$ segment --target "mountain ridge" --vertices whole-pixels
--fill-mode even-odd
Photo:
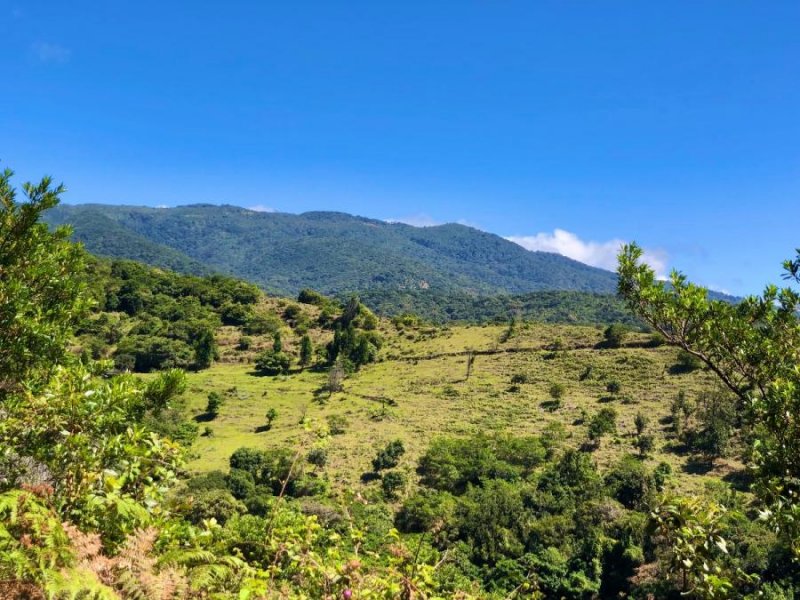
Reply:
[[[549,290],[565,290],[607,294],[615,292],[616,274],[552,253],[530,251],[497,235],[456,223],[422,227],[390,222],[334,211],[311,211],[299,214],[255,211],[232,205],[195,204],[169,208],[98,204],[63,204],[49,211],[44,219],[52,225],[72,224],[75,236],[93,253],[116,258],[129,258],[182,272],[201,274],[210,270],[249,279],[270,292],[291,295],[308,286],[327,294],[340,294],[378,288],[453,291],[478,296],[525,293]]]

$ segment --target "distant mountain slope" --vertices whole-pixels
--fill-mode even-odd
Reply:
[[[195,205],[166,209],[103,205],[61,205],[50,211],[45,219],[52,224],[71,223],[77,237],[90,251],[99,255],[134,259],[184,272],[201,273],[209,269],[251,280],[272,292],[291,295],[308,286],[330,295],[376,289],[455,291],[472,295],[515,294],[546,290],[570,290],[609,294],[615,291],[616,275],[552,253],[531,252],[496,235],[455,224],[421,228],[369,219],[333,212],[311,212],[298,215],[282,213],[262,213],[231,206]]]

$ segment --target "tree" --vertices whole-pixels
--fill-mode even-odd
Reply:
[[[470,376],[471,376],[475,360],[475,353],[471,349],[467,351],[467,356],[466,375],[464,379],[469,380]]]
[[[291,356],[283,352],[275,352],[274,349],[267,349],[256,358],[255,365],[256,370],[264,374],[273,376],[288,373],[291,365]]]
[[[223,399],[219,393],[215,391],[213,391],[208,394],[207,401],[206,412],[212,419],[217,417],[220,409],[223,403]]]
[[[29,388],[42,385],[53,372],[55,367],[68,360],[67,343],[73,327],[86,313],[89,303],[83,292],[85,288],[82,275],[85,267],[84,255],[79,246],[69,242],[70,229],[62,227],[52,231],[39,220],[43,212],[57,205],[65,189],[63,185],[53,187],[51,178],[45,177],[36,185],[25,183],[22,188],[28,202],[17,203],[15,188],[11,186],[12,171],[6,169],[0,176],[0,402],[7,394],[19,392],[23,383]]]
[[[320,447],[316,447],[311,449],[308,453],[306,461],[318,468],[324,467],[327,462],[327,449]]]
[[[203,327],[194,339],[195,367],[199,369],[204,369],[209,367],[217,355],[217,348],[213,331],[207,327]]]
[[[616,323],[609,326],[604,330],[604,337],[605,345],[610,348],[619,348],[623,343],[628,333],[627,328],[621,324]]]
[[[384,474],[382,478],[382,490],[384,497],[388,500],[394,500],[398,498],[399,492],[406,486],[406,478],[402,473],[395,471],[391,471]]]
[[[405,453],[405,449],[401,440],[397,439],[389,443],[382,449],[376,455],[372,462],[373,470],[376,472],[396,467],[399,463],[400,457]]]
[[[274,421],[278,415],[277,410],[272,406],[266,413],[265,417],[267,428],[271,428]]]
[[[588,437],[594,442],[599,445],[601,439],[605,434],[616,432],[616,422],[617,412],[612,408],[607,407],[601,409],[591,420],[588,427]]]
[[[281,353],[283,349],[282,337],[280,331],[276,331],[273,335],[273,342],[272,349],[274,353]]]
[[[654,449],[655,445],[654,435],[647,434],[649,435],[639,435],[635,443],[635,447],[639,450],[640,456],[644,457],[648,455]]]
[[[308,334],[304,334],[301,340],[300,348],[299,363],[304,366],[308,365],[311,361],[313,356],[313,345],[310,337]]]
[[[634,418],[634,423],[636,430],[637,436],[642,436],[649,422],[649,418],[639,411]]]
[[[344,368],[341,360],[337,359],[329,370],[327,382],[327,391],[331,394],[343,391],[343,383],[345,375]]]
[[[691,438],[691,446],[696,450],[702,452],[704,456],[712,462],[715,457],[724,456],[727,450],[735,429],[736,413],[735,405],[729,395],[723,390],[702,393],[699,414],[699,421],[702,428]]]
[[[754,464],[755,483],[753,490],[762,504],[763,514],[770,519],[796,557],[800,558],[800,454],[800,372],[797,366],[797,357],[800,352],[800,324],[798,320],[799,294],[792,289],[768,285],[761,296],[751,296],[736,304],[708,299],[708,290],[687,282],[685,275],[673,270],[668,286],[656,279],[653,269],[641,262],[642,250],[635,243],[623,246],[619,256],[618,291],[632,311],[664,336],[667,342],[684,350],[705,364],[746,409],[742,413],[742,423],[748,431],[751,442],[750,454]],[[785,279],[797,282],[800,275],[800,249],[797,258],[784,263]]]
[[[342,314],[339,319],[339,321],[345,329],[349,326],[358,315],[360,306],[360,302],[358,296],[352,296],[348,301],[343,310]]]

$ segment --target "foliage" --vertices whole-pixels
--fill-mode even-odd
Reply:
[[[198,260],[211,269],[247,278],[265,289],[291,296],[309,287],[330,295],[374,288],[395,292],[410,288],[425,292],[432,290],[457,291],[482,294],[519,293],[550,289],[565,289],[610,293],[614,287],[614,275],[550,253],[532,253],[503,238],[454,223],[425,229],[333,213],[258,213],[231,206],[194,205],[167,209],[90,205],[59,207],[47,214],[48,223],[70,223],[89,251],[100,255],[135,259],[168,268],[195,269]],[[172,252],[143,252],[154,245]],[[120,234],[109,237],[109,230]]]
[[[382,470],[391,469],[395,467],[399,464],[400,457],[405,453],[405,448],[401,440],[397,439],[390,442],[378,452],[376,456],[372,461],[373,471],[378,472]]]
[[[639,262],[643,253],[636,244],[623,247],[619,260],[619,291],[631,308],[663,335],[667,341],[695,357],[708,367],[743,406],[743,424],[747,430],[756,481],[753,489],[762,503],[762,514],[771,521],[781,534],[783,542],[800,558],[800,505],[796,500],[800,491],[800,390],[800,371],[796,358],[800,349],[799,297],[795,290],[768,285],[761,297],[749,297],[735,305],[710,300],[705,289],[687,282],[685,276],[672,272],[669,288],[656,280],[653,270]],[[719,451],[726,436],[726,430],[716,426],[716,415],[707,442],[713,452]],[[795,262],[786,261],[787,278],[796,279]]]
[[[207,403],[205,411],[211,418],[216,418],[223,403],[223,398],[217,391],[213,391],[208,394]]]
[[[617,412],[612,408],[608,407],[604,407],[595,414],[590,421],[587,432],[590,440],[598,444],[600,440],[605,434],[616,432],[616,424]]]
[[[91,275],[88,279],[90,293],[96,302],[96,309],[91,317],[81,322],[76,331],[79,341],[84,347],[91,348],[95,358],[112,355],[118,368],[146,372],[172,367],[206,369],[219,355],[214,333],[221,323],[239,323],[254,317],[253,307],[262,295],[252,284],[221,276],[194,277],[158,270],[128,261],[108,261],[92,258]]]
[[[0,423],[0,451],[6,460],[14,456],[19,469],[4,476],[12,485],[19,481],[30,481],[53,486],[55,507],[59,514],[83,527],[102,531],[105,541],[116,544],[135,529],[149,522],[154,515],[158,515],[167,486],[174,480],[182,459],[181,449],[171,441],[162,439],[138,423],[149,407],[146,402],[144,385],[128,375],[98,380],[83,364],[68,368],[60,367],[41,394],[28,393],[7,400],[4,405],[5,417]]]
[[[19,391],[22,386],[33,387],[45,382],[55,366],[63,363],[67,357],[66,347],[72,328],[83,316],[87,307],[83,280],[73,275],[83,270],[84,258],[79,248],[68,241],[70,231],[67,227],[51,231],[39,221],[43,212],[57,205],[64,185],[53,187],[51,178],[45,177],[37,184],[26,183],[22,186],[28,202],[17,202],[15,189],[11,184],[12,170],[0,172],[0,402],[6,394]]]
[[[271,348],[264,351],[256,357],[255,363],[255,367],[257,371],[265,375],[273,376],[288,373],[293,358],[288,354],[281,351],[276,351]]]
[[[308,334],[304,334],[301,340],[299,359],[299,363],[301,366],[305,366],[311,363],[313,356],[313,344]]]
[[[539,438],[531,437],[489,436],[477,436],[465,439],[435,438],[426,452],[419,460],[418,472],[424,485],[432,488],[457,494],[463,493],[469,485],[480,485],[486,480],[496,478],[512,481],[521,479],[544,461],[546,452],[545,447]]]
[[[619,348],[623,343],[628,333],[628,329],[619,323],[615,323],[608,326],[604,331],[604,337],[605,345],[610,348]]]
[[[391,500],[397,499],[400,493],[406,484],[406,479],[404,475],[397,471],[390,471],[383,475],[381,484],[383,494],[386,499]]]

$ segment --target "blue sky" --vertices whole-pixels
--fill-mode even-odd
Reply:
[[[467,2],[45,2],[0,2],[0,160],[27,180],[48,172],[68,185],[66,201],[169,205],[209,201],[283,211],[332,210],[423,224],[458,221],[516,239],[529,247],[559,251],[593,264],[611,267],[617,241],[637,239],[662,270],[676,267],[703,284],[738,294],[759,292],[765,282],[779,280],[780,264],[799,244],[800,175],[800,2]]]

